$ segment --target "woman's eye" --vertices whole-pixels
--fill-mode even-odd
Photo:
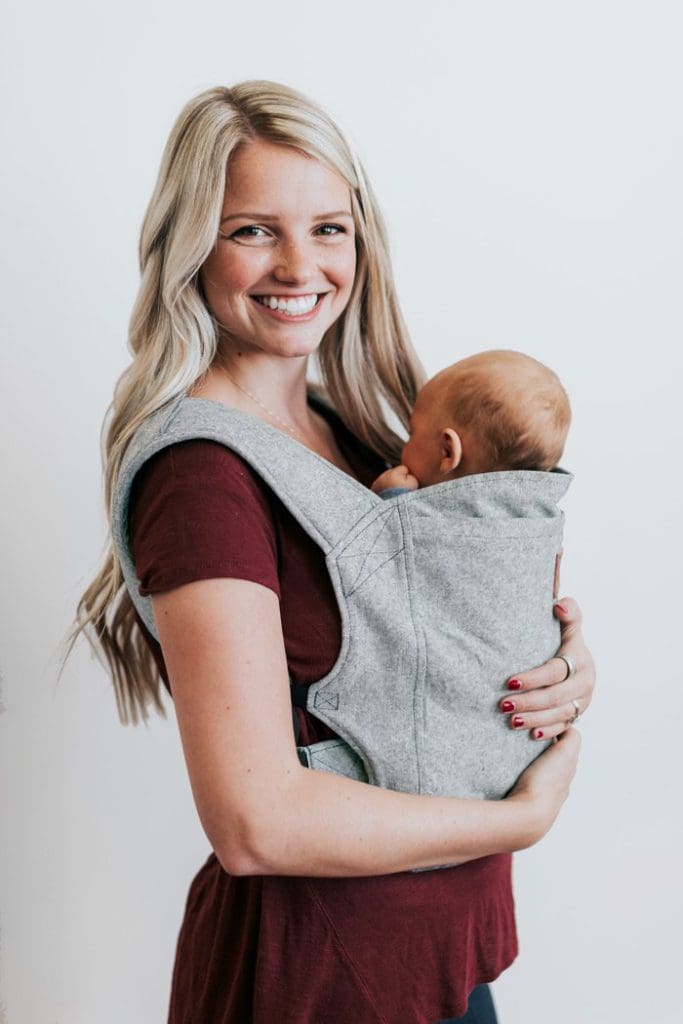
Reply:
[[[343,226],[335,224],[323,224],[318,227],[317,231],[326,237],[332,237],[339,234],[345,234],[346,230]]]
[[[266,230],[258,225],[245,225],[229,235],[221,234],[222,238],[249,240],[253,239],[258,240],[268,237]]]

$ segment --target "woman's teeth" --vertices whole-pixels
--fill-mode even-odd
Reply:
[[[309,312],[313,309],[317,302],[318,298],[317,294],[304,296],[295,298],[286,298],[274,296],[253,296],[257,301],[273,310],[277,310],[293,316],[301,315]]]

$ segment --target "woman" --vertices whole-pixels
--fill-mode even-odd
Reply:
[[[429,1023],[465,1013],[472,992],[470,1020],[496,1020],[486,983],[498,975],[516,956],[509,853],[536,842],[554,822],[575,770],[579,736],[567,725],[590,701],[595,673],[580,634],[580,612],[569,598],[559,608],[565,653],[578,669],[566,680],[567,663],[559,657],[510,681],[500,713],[515,712],[526,728],[561,737],[526,771],[507,799],[491,803],[400,794],[302,767],[296,756],[289,699],[289,671],[302,684],[320,679],[336,661],[341,635],[338,611],[321,552],[249,465],[230,450],[208,440],[174,444],[148,461],[136,477],[129,512],[137,578],[152,600],[161,646],[145,631],[123,586],[114,552],[79,604],[79,628],[94,631],[113,673],[121,719],[136,721],[151,702],[161,711],[159,676],[172,694],[198,814],[214,851],[192,883],[176,954],[168,1022]],[[122,455],[135,430],[154,410],[181,393],[226,404],[265,420],[368,485],[390,460],[398,461],[403,441],[384,420],[383,401],[405,426],[425,373],[410,345],[396,301],[383,223],[362,169],[331,119],[305,97],[274,83],[250,82],[205,92],[185,106],[171,134],[140,238],[142,282],[131,325],[132,363],[117,385],[107,436],[107,495],[111,499]],[[307,364],[313,354],[335,414],[306,387]],[[327,728],[298,708],[302,744],[332,736]],[[445,863],[461,866],[419,873],[410,870]]]

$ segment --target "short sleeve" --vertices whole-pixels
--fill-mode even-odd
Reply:
[[[222,577],[247,579],[269,587],[280,597],[277,536],[270,504],[270,492],[255,472],[237,453],[214,441],[197,439],[172,444],[148,460],[135,477],[130,497],[130,528],[134,562],[141,596],[157,593],[195,580]]]

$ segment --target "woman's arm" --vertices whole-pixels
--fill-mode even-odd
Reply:
[[[462,862],[498,852],[518,850],[533,844],[549,829],[567,795],[578,757],[579,736],[573,729],[537,759],[506,800],[492,802],[411,795],[391,791],[304,767],[298,762],[292,728],[288,677],[278,598],[271,589],[248,580],[221,578],[193,582],[153,596],[153,607],[173,695],[185,758],[200,820],[222,866],[232,874],[274,874],[330,877],[375,875]]]
[[[507,684],[509,693],[499,701],[499,709],[510,716],[511,728],[530,730],[533,739],[546,739],[559,736],[575,718],[576,709],[572,701],[577,700],[581,715],[590,704],[595,684],[595,666],[591,655],[583,640],[581,610],[574,599],[567,597],[559,600],[554,607],[554,611],[561,624],[561,645],[557,654],[570,655],[576,666],[576,673],[567,678],[567,664],[556,656],[537,668],[511,678]]]

